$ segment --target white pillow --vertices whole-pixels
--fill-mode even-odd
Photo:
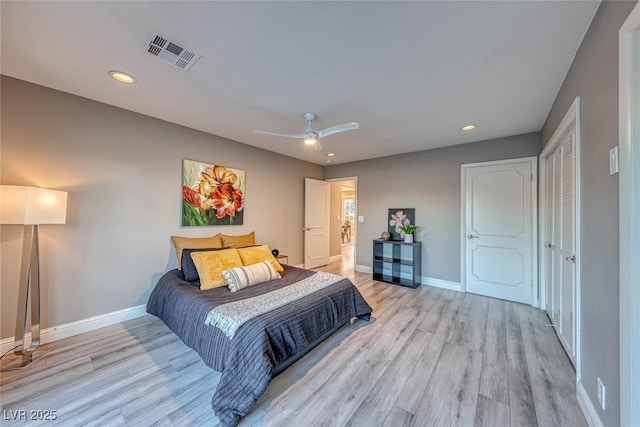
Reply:
[[[281,278],[280,274],[275,270],[269,259],[261,262],[247,266],[230,268],[223,271],[222,275],[231,292],[235,292],[241,289],[257,284],[271,280]]]

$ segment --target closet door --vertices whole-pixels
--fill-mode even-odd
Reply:
[[[573,363],[575,364],[576,348],[576,280],[575,255],[575,129],[571,129],[563,138],[557,149],[550,155],[547,161],[546,177],[547,181],[546,201],[547,229],[547,271],[545,272],[547,280],[547,311],[558,336]]]
[[[556,253],[557,244],[556,237],[559,234],[557,229],[559,222],[554,220],[558,217],[560,204],[557,199],[559,192],[558,183],[560,182],[559,175],[560,169],[557,165],[557,159],[559,156],[559,150],[557,150],[547,159],[546,176],[546,232],[547,240],[545,245],[546,249],[546,278],[547,312],[553,324],[557,324],[560,314],[560,303],[559,285],[559,278],[555,276],[558,269],[556,265],[557,258]]]
[[[562,177],[560,231],[559,262],[562,287],[561,298],[561,316],[560,320],[561,338],[570,357],[575,360],[575,338],[576,323],[575,319],[576,305],[575,243],[575,159],[574,144],[575,132],[571,132],[567,141],[561,144]]]

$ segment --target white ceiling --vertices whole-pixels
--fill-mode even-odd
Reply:
[[[1,1],[1,73],[312,162],[325,164],[327,152],[336,152],[333,164],[531,132],[540,130],[600,1],[282,2],[205,2],[167,1],[59,2]],[[316,152],[301,141],[257,134],[255,129],[286,133],[303,133],[306,123],[301,115],[308,110],[319,115],[314,124],[316,130],[348,121],[359,121],[361,129],[323,138],[324,151]],[[146,53],[146,43],[154,30],[203,56],[188,73]],[[113,69],[129,72],[139,80],[134,86],[117,83],[106,74]],[[474,132],[461,132],[460,127],[471,122],[479,126]]]

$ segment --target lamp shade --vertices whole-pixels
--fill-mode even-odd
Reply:
[[[67,192],[27,186],[0,185],[0,224],[21,224],[25,225],[38,224],[64,224],[66,220]]]

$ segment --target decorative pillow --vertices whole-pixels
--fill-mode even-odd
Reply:
[[[181,260],[183,252],[183,249],[194,249],[217,248],[223,248],[222,240],[220,234],[211,237],[201,238],[174,236],[171,237],[173,243],[176,250],[178,270],[182,268],[182,264]]]
[[[199,280],[198,272],[192,257],[192,252],[199,252],[218,251],[229,248],[203,248],[201,249],[183,249],[182,254],[181,265],[181,269],[184,275],[185,280],[190,282]]]
[[[248,266],[231,268],[223,271],[223,277],[231,292],[235,292],[244,288],[271,280],[281,278],[280,274],[276,272],[271,262],[267,260]]]
[[[266,245],[262,245],[260,246],[256,246],[238,249],[237,249],[243,264],[246,266],[258,263],[266,260],[271,262],[274,268],[278,272],[284,271],[284,270],[277,260],[272,254],[268,246]]]
[[[245,235],[236,236],[220,234],[222,241],[222,246],[233,248],[238,248],[250,246],[255,245],[255,231]]]
[[[242,261],[236,249],[227,249],[218,251],[192,252],[191,256],[195,264],[200,280],[200,289],[205,290],[227,285],[226,284],[222,275],[223,271],[230,268],[243,266]]]

